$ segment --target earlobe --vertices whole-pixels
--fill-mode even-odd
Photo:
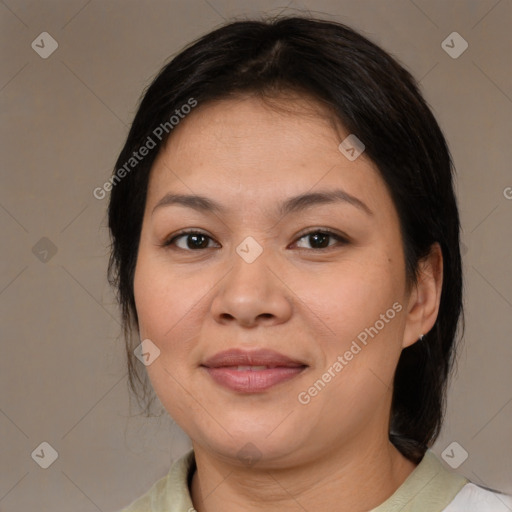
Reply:
[[[443,281],[443,260],[441,246],[437,242],[432,245],[428,256],[419,262],[418,279],[410,295],[407,311],[406,323],[402,347],[404,348],[413,344],[420,339],[431,330],[434,325],[438,315]]]

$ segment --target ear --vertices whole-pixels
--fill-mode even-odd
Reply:
[[[402,347],[404,348],[410,346],[418,340],[420,336],[425,334],[431,330],[437,318],[439,309],[443,279],[443,259],[441,247],[437,241],[431,247],[429,254],[424,259],[419,262],[418,283],[412,287],[408,302],[406,322]]]

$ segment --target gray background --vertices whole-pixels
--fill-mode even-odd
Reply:
[[[482,484],[512,492],[512,421],[511,342],[512,294],[511,251],[512,187],[510,131],[512,100],[510,64],[512,2],[508,0],[457,1],[396,0],[390,1],[244,1],[210,0],[176,1],[94,0],[46,1],[0,0],[2,59],[0,82],[2,187],[0,196],[3,256],[0,278],[0,309],[2,317],[2,356],[0,360],[0,511],[112,511],[128,503],[166,473],[171,462],[188,450],[188,439],[165,414],[159,420],[129,417],[138,411],[130,406],[117,308],[105,277],[109,242],[105,214],[108,199],[96,200],[91,192],[108,178],[133,116],[140,93],[168,57],[196,37],[228,20],[263,12],[309,10],[312,14],[350,24],[397,57],[421,82],[422,89],[448,139],[458,171],[457,186],[463,229],[467,319],[467,331],[455,378],[450,389],[445,427],[433,450],[439,455],[456,440],[470,455],[457,471]],[[30,455],[45,440],[58,452],[58,459],[47,469],[42,469]],[[467,50],[455,60],[440,45],[455,30],[470,44]],[[58,42],[58,49],[45,60],[30,45],[45,30]],[[456,446],[455,459],[464,453]]]

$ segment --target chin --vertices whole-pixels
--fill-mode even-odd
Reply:
[[[253,429],[235,432],[230,429],[231,436],[223,431],[224,435],[217,437],[211,437],[212,431],[203,436],[192,441],[194,445],[196,444],[230,463],[237,463],[242,466],[252,467],[257,465],[262,468],[264,467],[269,469],[279,467],[281,461],[286,460],[288,464],[297,455],[303,440],[297,438],[297,430],[282,432],[278,434],[269,429]]]

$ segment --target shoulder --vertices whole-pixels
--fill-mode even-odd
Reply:
[[[154,510],[153,505],[156,502],[160,501],[164,495],[168,486],[168,476],[165,476],[153,484],[148,491],[134,501],[128,506],[119,512],[148,512]]]
[[[472,483],[467,483],[457,494],[443,512],[510,512],[512,509],[512,496],[501,493],[497,491],[485,488]]]
[[[167,475],[155,482],[147,492],[134,501],[127,507],[119,512],[179,512],[193,510],[191,499],[188,486],[188,482],[195,469],[195,459],[193,450],[191,450],[174,462]]]

